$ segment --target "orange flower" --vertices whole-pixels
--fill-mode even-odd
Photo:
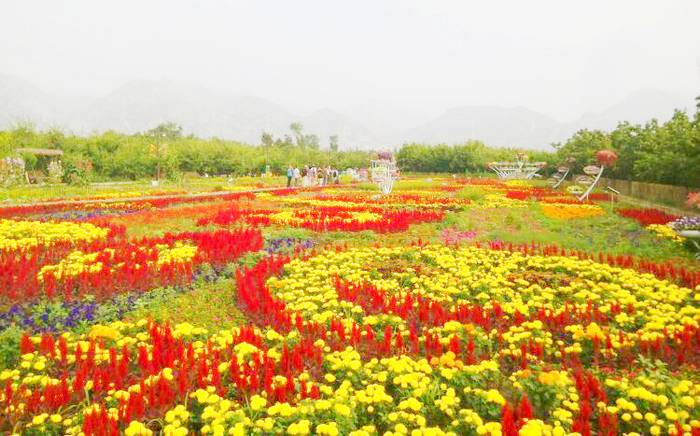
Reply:
[[[582,205],[554,204],[542,204],[542,210],[544,215],[550,218],[566,220],[571,219],[590,217],[602,215],[604,213],[603,209],[595,205]]]

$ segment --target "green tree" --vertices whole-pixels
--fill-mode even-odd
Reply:
[[[273,135],[269,133],[265,132],[264,131],[261,135],[261,144],[265,147],[271,147],[273,146],[275,141]]]
[[[563,144],[553,144],[557,151],[558,156],[562,161],[571,158],[573,161],[573,171],[580,172],[583,167],[594,162],[594,157],[596,152],[602,149],[610,149],[612,142],[609,134],[600,130],[588,130],[584,129],[577,132],[568,140]]]
[[[292,132],[294,136],[296,143],[297,147],[299,147],[304,148],[305,144],[304,142],[303,125],[298,122],[294,122],[290,124],[290,129]]]
[[[339,141],[338,135],[331,135],[329,138],[329,145],[330,149],[333,153],[337,153],[337,152],[339,148],[339,144],[338,139]]]
[[[154,128],[149,130],[145,132],[145,135],[151,137],[156,138],[160,138],[171,141],[182,137],[183,131],[182,127],[176,123],[172,122],[166,122],[160,124]]]
[[[302,144],[303,144],[302,148],[309,148],[315,150],[321,149],[320,148],[320,139],[318,135],[314,134],[305,134],[307,135],[303,135],[303,140]]]

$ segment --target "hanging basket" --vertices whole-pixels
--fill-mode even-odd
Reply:
[[[617,159],[617,155],[614,151],[610,150],[601,150],[596,153],[596,158],[599,164],[608,167],[614,166]]]

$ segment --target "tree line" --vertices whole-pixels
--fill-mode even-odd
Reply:
[[[331,149],[321,150],[317,135],[304,133],[301,124],[291,124],[291,135],[276,139],[268,133],[262,133],[261,144],[256,146],[219,138],[204,139],[189,135],[184,135],[180,126],[173,123],[164,123],[150,130],[134,134],[124,134],[112,131],[86,136],[67,134],[57,129],[37,131],[30,125],[20,125],[10,130],[0,131],[0,157],[15,156],[17,148],[42,148],[59,149],[63,151],[62,164],[67,174],[82,171],[88,166],[92,180],[137,179],[153,177],[158,173],[166,177],[174,177],[185,172],[214,175],[226,174],[237,175],[260,174],[269,165],[271,171],[278,174],[284,171],[290,163],[298,165],[330,165],[340,168],[367,166],[371,152],[361,151],[338,151],[338,136],[330,137]],[[23,157],[28,170],[46,167],[43,159],[26,153]]]
[[[595,163],[595,153],[603,149],[614,150],[618,156],[617,164],[605,174],[613,178],[700,188],[700,96],[698,100],[698,111],[691,117],[685,112],[676,110],[671,118],[666,123],[653,119],[643,124],[621,123],[612,131],[582,129],[563,142],[553,144],[554,151],[528,151],[489,147],[478,141],[469,141],[463,144],[445,145],[405,144],[397,153],[398,166],[404,171],[429,172],[471,173],[486,171],[487,163],[495,161],[513,161],[518,152],[524,151],[531,161],[542,161],[548,164],[543,174],[549,174],[565,163],[571,166],[574,173],[580,173],[584,166]]]
[[[598,130],[580,130],[565,142],[554,145],[558,158],[563,159],[569,157],[573,159],[576,170],[591,162],[591,157],[598,149],[613,149],[618,156],[617,164],[607,173],[613,178],[700,188],[700,97],[698,103],[698,111],[692,116],[677,110],[669,120],[662,123],[654,119],[642,125],[623,122],[610,132]]]
[[[0,132],[0,157],[13,155],[15,148],[53,148],[64,150],[63,165],[67,173],[83,171],[88,163],[94,179],[135,179],[152,177],[157,173],[172,176],[186,172],[241,175],[262,173],[268,164],[273,172],[282,173],[290,163],[298,165],[330,165],[341,169],[367,167],[375,154],[368,151],[338,151],[338,136],[330,136],[328,149],[322,151],[318,135],[304,132],[302,124],[292,123],[290,133],[278,138],[263,132],[259,145],[249,145],[240,142],[215,138],[205,139],[183,134],[181,127],[173,123],[164,123],[150,130],[136,134],[123,134],[111,131],[85,136],[66,134],[57,129],[40,132],[26,125]],[[642,125],[622,122],[612,131],[582,129],[567,140],[553,145],[553,151],[526,151],[530,161],[542,161],[548,164],[544,172],[546,176],[567,161],[576,173],[594,161],[595,152],[602,149],[614,150],[618,156],[617,165],[607,173],[614,178],[696,187],[700,187],[700,97],[697,112],[692,116],[677,110],[667,122],[660,122],[654,119]],[[402,172],[469,173],[486,172],[488,163],[495,161],[513,161],[520,149],[490,147],[480,141],[472,140],[461,144],[449,145],[403,144],[396,154],[397,163]],[[29,169],[40,166],[42,162],[30,155],[24,157]]]

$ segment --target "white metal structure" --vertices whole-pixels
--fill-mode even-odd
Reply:
[[[515,162],[494,162],[490,164],[490,168],[502,179],[525,179],[529,180],[540,175],[537,173],[547,164],[543,162],[536,162],[530,163],[523,160],[519,160]]]
[[[580,201],[585,201],[593,190],[599,181],[604,171],[605,167],[602,165],[600,166],[590,165],[583,168],[584,173],[588,176],[580,176],[577,178],[577,182],[583,185],[587,185],[588,187],[584,193],[577,199]]]
[[[388,195],[392,192],[394,183],[398,178],[398,169],[394,160],[385,159],[371,160],[370,173],[372,182],[376,183],[384,195]]]
[[[552,175],[550,182],[552,183],[552,189],[556,189],[563,183],[570,171],[569,167],[562,166],[558,168],[558,171]]]

